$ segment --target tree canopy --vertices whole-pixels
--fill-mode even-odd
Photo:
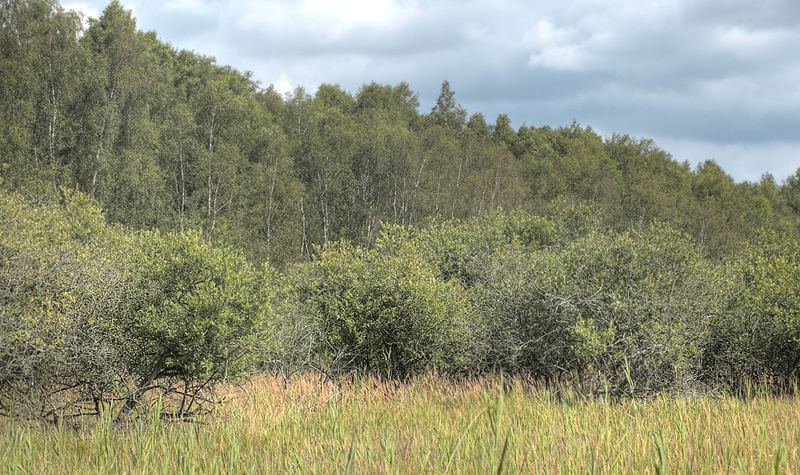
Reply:
[[[85,28],[78,15],[46,0],[5,0],[0,38],[3,66],[0,112],[7,127],[0,131],[0,158],[6,185],[43,197],[77,187],[103,208],[108,221],[142,229],[168,230],[190,227],[200,230],[210,242],[240,246],[249,260],[277,266],[310,256],[315,246],[339,239],[369,246],[376,241],[380,222],[415,226],[433,219],[474,218],[501,208],[543,213],[554,199],[594,203],[606,224],[620,231],[658,220],[684,231],[710,256],[722,257],[765,228],[797,234],[796,176],[777,184],[771,176],[759,183],[736,183],[714,161],[705,162],[693,170],[647,140],[616,134],[606,138],[576,122],[555,128],[522,125],[516,131],[503,113],[490,126],[479,111],[468,117],[446,79],[431,113],[420,113],[418,97],[404,81],[396,85],[365,84],[354,95],[333,84],[323,84],[315,92],[299,88],[285,96],[262,86],[249,73],[235,70],[199,53],[179,50],[159,40],[154,32],[140,32],[130,12],[115,0]]]

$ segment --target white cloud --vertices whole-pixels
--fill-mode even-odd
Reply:
[[[214,10],[211,5],[208,4],[202,0],[170,0],[163,3],[163,4],[159,9],[160,11],[181,13],[190,12],[194,15],[198,15],[207,14],[213,12]]]
[[[293,91],[297,83],[284,73],[281,73],[278,79],[273,82],[276,91],[281,94],[285,94]]]
[[[585,48],[586,41],[580,31],[573,27],[558,27],[549,19],[545,18],[538,21],[537,25],[530,31],[524,35],[524,40],[534,50],[529,59],[528,64],[533,67],[551,68],[556,70],[583,71],[593,68],[595,57],[591,56]]]
[[[309,38],[327,43],[341,41],[365,29],[372,31],[396,31],[417,13],[416,2],[399,3],[392,0],[304,0],[297,2],[273,1],[251,1],[238,11],[239,18],[235,21],[239,27],[247,29],[271,29],[273,34],[304,35]]]
[[[83,24],[84,28],[88,26],[88,18],[98,18],[102,11],[86,3],[81,3],[71,2],[62,4],[62,6],[66,11],[72,10],[81,13],[83,16]]]
[[[381,27],[392,27],[394,22],[402,21],[402,17],[407,15],[406,6],[397,4],[391,0],[342,0],[335,2],[328,0],[307,0],[300,3],[299,9],[302,17],[314,19],[320,23],[331,24],[346,30],[354,27],[367,25]]]

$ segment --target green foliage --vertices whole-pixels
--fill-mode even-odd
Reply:
[[[402,82],[393,87],[389,85],[381,85],[373,82],[368,85],[362,85],[356,97],[356,106],[358,110],[373,116],[377,115],[381,119],[387,118],[394,123],[398,122],[413,125],[418,117],[419,98],[417,94],[412,92],[407,83]]]
[[[253,368],[270,314],[269,288],[265,273],[256,271],[236,252],[212,248],[196,233],[176,233],[163,236],[156,232],[132,233],[122,228],[106,228],[102,215],[84,194],[64,192],[62,205],[31,205],[16,194],[0,194],[0,303],[0,406],[7,414],[58,419],[74,413],[99,414],[114,407],[113,401],[123,397],[123,414],[133,409],[143,393],[156,388],[153,382],[167,377],[183,382],[185,393],[193,392]]]
[[[252,367],[255,351],[261,337],[260,332],[269,315],[269,293],[263,274],[256,272],[239,253],[209,246],[198,232],[161,234],[145,232],[139,235],[123,249],[129,253],[131,279],[127,284],[133,292],[115,326],[131,342],[128,358],[131,374],[152,379],[168,376],[190,379],[222,380]]]
[[[33,195],[55,197],[60,187],[81,189],[104,208],[106,220],[139,229],[177,230],[186,227],[203,229],[210,242],[238,246],[253,263],[267,262],[278,269],[311,255],[313,248],[338,239],[369,247],[377,239],[380,222],[418,226],[430,219],[473,219],[500,209],[522,209],[552,216],[552,203],[592,204],[596,219],[605,227],[622,231],[655,221],[666,222],[694,238],[705,255],[724,260],[763,227],[798,235],[794,177],[779,186],[771,178],[758,184],[737,184],[711,161],[693,171],[647,140],[616,134],[606,138],[576,122],[555,128],[524,126],[515,131],[504,113],[490,126],[479,111],[468,117],[447,80],[429,114],[420,114],[418,96],[403,82],[394,86],[369,83],[353,95],[336,85],[322,84],[312,95],[301,88],[281,97],[272,86],[262,89],[249,72],[239,72],[199,53],[178,50],[159,40],[154,32],[138,32],[135,20],[119,1],[111,2],[98,19],[91,19],[85,31],[77,13],[62,10],[55,1],[6,1],[0,40],[5,75],[0,90],[0,114],[6,126],[0,133],[0,170],[9,185]]]
[[[510,372],[524,371],[550,378],[567,373],[596,378],[616,388],[630,386],[626,381],[633,380],[636,393],[645,393],[697,380],[702,376],[699,360],[709,336],[707,316],[716,313],[726,302],[717,295],[720,284],[711,264],[702,258],[690,238],[664,224],[653,224],[627,233],[603,232],[590,225],[592,215],[582,212],[587,208],[562,208],[562,213],[549,220],[518,211],[512,214],[494,213],[491,218],[467,224],[448,222],[419,232],[426,258],[435,263],[443,279],[464,284],[480,317],[481,335],[476,356],[484,367],[501,367]]]
[[[0,88],[0,120],[5,125],[0,132],[0,173],[6,176],[8,184],[31,189],[39,193],[55,193],[68,174],[68,152],[74,143],[75,125],[72,120],[71,111],[80,99],[81,69],[85,64],[85,58],[76,41],[81,31],[80,17],[74,12],[66,12],[54,1],[37,0],[31,1],[9,0],[3,2],[0,14],[0,56],[3,66],[3,79]]]
[[[798,168],[793,175],[790,175],[786,180],[784,185],[781,189],[787,204],[795,214],[800,214],[800,168]]]
[[[442,127],[452,133],[460,133],[465,127],[467,112],[460,104],[456,103],[454,98],[455,94],[450,87],[449,81],[445,80],[442,84],[439,97],[437,99],[436,103],[431,112],[431,116],[434,122]]]
[[[403,377],[433,368],[448,371],[457,371],[469,364],[468,331],[469,319],[472,313],[463,290],[457,283],[440,281],[434,268],[420,257],[408,235],[399,227],[386,227],[372,250],[364,250],[345,243],[332,244],[325,248],[316,259],[299,270],[295,283],[295,292],[319,339],[320,351],[366,371],[392,377]]]
[[[114,365],[117,361],[101,320],[113,317],[120,298],[117,285],[122,278],[107,257],[92,247],[107,234],[99,209],[90,206],[85,195],[65,192],[63,206],[32,204],[15,194],[0,193],[0,267],[1,271],[0,322],[0,406],[7,414],[27,416],[34,415],[57,417],[64,409],[63,403],[56,397],[63,388],[77,388],[79,398],[91,398],[94,391],[103,391],[115,378]]]
[[[433,263],[444,280],[449,281],[455,279],[468,288],[483,279],[488,267],[492,265],[491,260],[498,254],[509,252],[523,252],[552,244],[561,239],[562,233],[550,219],[530,215],[520,210],[509,213],[498,210],[489,215],[464,223],[455,219],[429,225],[416,231],[419,243],[419,251],[428,261]]]
[[[764,232],[760,238],[745,247],[725,268],[729,276],[728,292],[733,303],[727,312],[719,314],[713,321],[713,340],[708,352],[707,359],[713,362],[714,368],[735,383],[742,378],[755,379],[766,376],[779,378],[783,380],[795,379],[800,365],[800,244],[786,235]]]
[[[563,255],[567,278],[565,287],[548,289],[546,294],[563,299],[554,303],[576,324],[573,332],[578,366],[596,370],[619,386],[628,378],[643,391],[659,390],[665,387],[678,387],[699,377],[699,356],[708,336],[708,323],[705,317],[716,312],[721,302],[716,293],[718,286],[709,263],[701,258],[695,246],[687,237],[665,225],[654,224],[633,232],[616,235],[592,234],[573,243]]]

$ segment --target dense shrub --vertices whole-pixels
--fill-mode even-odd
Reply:
[[[435,368],[445,371],[457,371],[466,367],[470,360],[469,338],[472,310],[463,288],[457,283],[442,280],[433,266],[421,257],[412,239],[400,227],[386,227],[372,250],[364,250],[342,242],[329,245],[310,263],[297,270],[294,289],[303,312],[308,318],[318,338],[317,354],[328,357],[327,364],[339,368],[352,367],[390,377],[401,377]]]
[[[172,382],[180,381],[189,400],[202,388],[251,368],[269,311],[269,290],[261,272],[257,272],[236,252],[212,248],[195,233],[131,233],[121,228],[106,227],[101,214],[82,194],[65,193],[63,204],[31,204],[15,194],[0,193],[0,402],[0,407],[8,414],[20,417],[42,417],[50,420],[117,410],[129,414],[143,393],[155,389],[173,390]],[[153,384],[166,377],[170,384]]]
[[[60,203],[34,203],[13,193],[0,193],[0,410],[12,416],[53,419],[112,411],[118,417],[132,413],[144,394],[154,389],[190,400],[178,412],[191,412],[193,398],[215,383],[270,363],[313,366],[334,372],[352,369],[396,379],[434,369],[448,373],[495,370],[522,372],[549,379],[576,378],[593,387],[640,395],[666,389],[684,389],[712,381],[740,382],[766,376],[796,382],[800,352],[800,245],[787,236],[767,232],[725,263],[704,258],[693,240],[668,225],[653,223],[622,232],[602,230],[592,218],[592,206],[556,203],[549,218],[498,211],[467,223],[453,220],[418,228],[385,226],[373,247],[367,249],[336,241],[317,251],[313,260],[294,266],[282,281],[278,319],[272,314],[273,273],[253,268],[238,251],[212,247],[200,233],[135,232],[105,225],[102,213],[81,193],[63,192]]]
[[[145,232],[136,235],[127,244],[129,263],[127,285],[129,289],[122,312],[112,325],[113,330],[123,336],[126,345],[117,349],[125,353],[125,370],[138,381],[137,392],[141,392],[152,381],[163,378],[176,378],[195,390],[210,382],[224,380],[252,369],[257,361],[264,327],[270,316],[269,290],[264,273],[255,271],[239,252],[210,247],[199,233],[191,232],[167,234]],[[135,391],[127,401],[127,410],[138,395]]]
[[[549,288],[547,294],[557,297],[549,299],[571,316],[577,370],[587,370],[598,373],[618,386],[625,384],[628,390],[645,392],[670,387],[686,387],[700,376],[700,356],[708,335],[708,316],[716,314],[724,300],[719,298],[717,281],[711,264],[700,256],[696,247],[688,237],[666,225],[652,224],[638,230],[619,234],[592,234],[573,243],[565,252],[563,258],[566,280],[563,288]]]
[[[712,338],[705,358],[713,371],[719,376],[734,384],[764,377],[776,377],[785,381],[797,378],[800,367],[800,244],[784,235],[764,232],[760,238],[746,246],[739,255],[726,266],[727,288],[731,303],[727,311],[713,319]],[[726,289],[720,285],[720,291]]]
[[[655,223],[623,234],[600,230],[591,224],[585,208],[562,205],[552,218],[537,218],[524,213],[496,214],[482,221],[465,224],[450,222],[419,232],[427,256],[438,266],[443,278],[459,281],[468,289],[473,306],[477,309],[484,337],[475,345],[483,350],[476,353],[483,367],[529,372],[548,379],[569,373],[635,392],[646,392],[666,387],[687,386],[703,376],[701,356],[709,337],[709,320],[729,303],[723,290],[724,284],[711,262],[703,258],[690,238],[666,225]]]
[[[99,319],[113,319],[119,302],[118,285],[123,277],[106,259],[93,252],[92,245],[106,235],[102,216],[97,208],[89,206],[85,195],[65,193],[63,205],[33,204],[16,194],[0,193],[0,405],[7,413],[26,415],[35,412],[56,416],[59,406],[52,397],[65,388],[73,388],[81,398],[87,398],[109,386],[115,378],[115,355]]]
[[[480,284],[486,276],[487,268],[492,266],[491,260],[496,256],[512,252],[526,252],[562,242],[568,238],[559,226],[550,219],[532,215],[520,210],[509,212],[498,210],[481,218],[465,222],[458,220],[450,220],[440,223],[433,223],[424,228],[412,230],[415,243],[423,257],[435,266],[443,280],[449,281],[455,279],[467,288]]]

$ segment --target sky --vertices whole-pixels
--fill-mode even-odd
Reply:
[[[693,166],[712,158],[737,181],[759,182],[764,173],[771,173],[779,184],[800,167],[800,0],[545,0],[121,0],[125,8],[131,10],[140,30],[156,31],[161,41],[216,58],[218,63],[253,73],[255,79],[284,93],[301,86],[313,93],[321,83],[337,84],[355,96],[361,86],[373,82],[395,85],[404,81],[420,96],[420,112],[428,113],[437,99],[443,79],[448,80],[456,99],[471,114],[479,112],[492,124],[500,113],[508,115],[515,130],[523,125],[560,127],[576,121],[605,137],[617,133],[650,139],[680,162],[687,161]],[[110,0],[62,0],[62,6],[97,18]]]

